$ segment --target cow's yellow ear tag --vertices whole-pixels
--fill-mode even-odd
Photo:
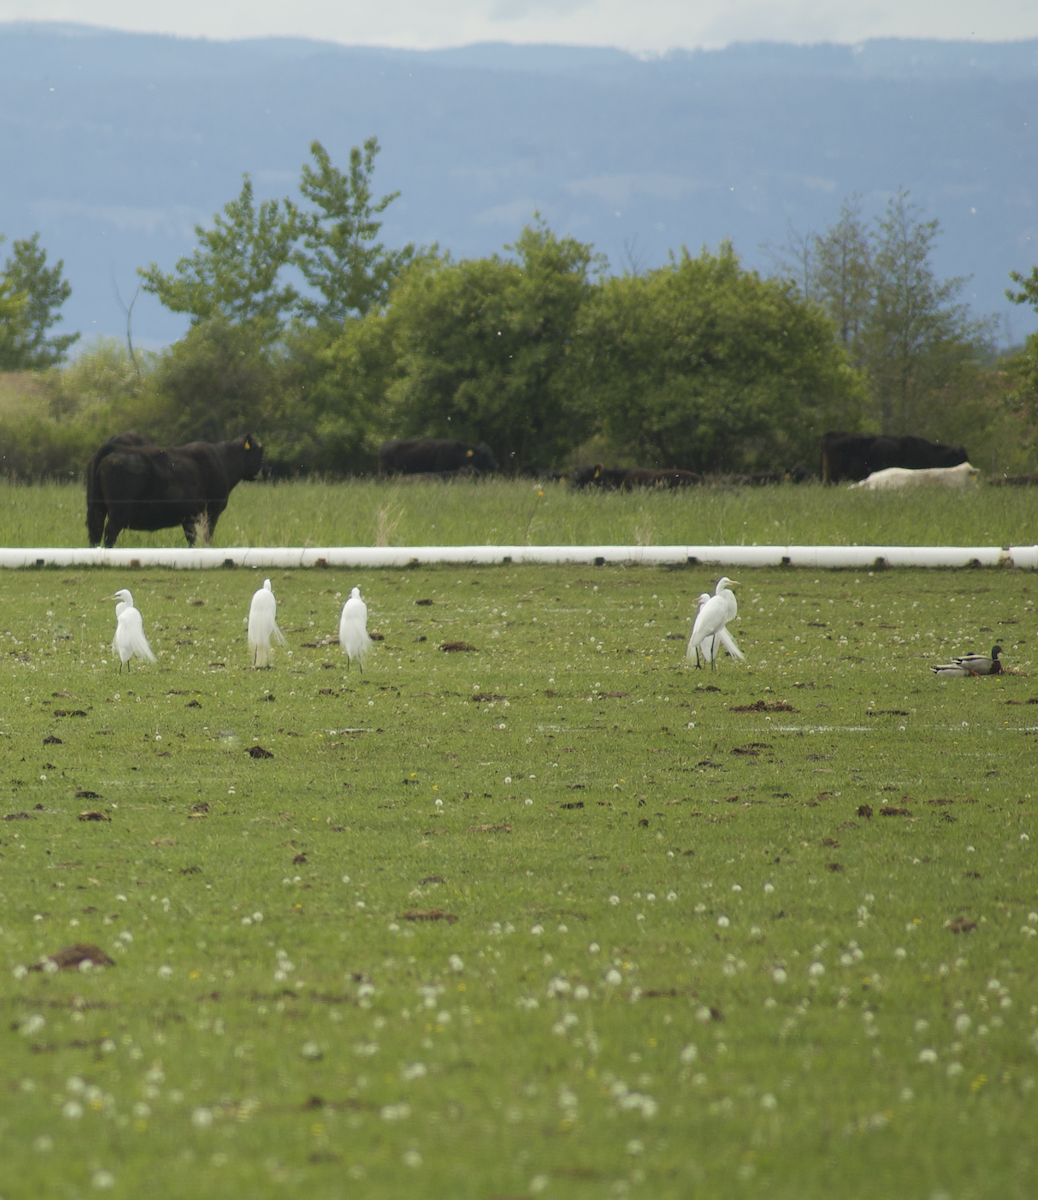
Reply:
[[[251,445],[250,441],[247,437],[244,444],[245,451],[251,450]]]
[[[468,457],[472,457],[473,455],[473,451],[474,450],[470,449],[466,451],[466,456]]]

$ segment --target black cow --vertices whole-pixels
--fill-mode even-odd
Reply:
[[[489,447],[484,442],[476,445],[453,439],[394,439],[384,443],[378,451],[378,475],[387,477],[400,474],[438,474],[446,476],[457,476],[484,472],[493,473],[500,469]]]
[[[696,473],[680,470],[631,469],[627,471],[619,486],[619,490],[627,491],[642,487],[673,489],[700,484],[703,478]]]
[[[607,490],[616,490],[620,488],[629,472],[629,468],[606,468],[601,463],[590,466],[576,469],[572,476],[572,485],[576,488],[598,487]]]
[[[1038,486],[1038,474],[1030,474],[1032,475],[1006,476],[995,476],[990,479],[989,483],[996,486],[1014,486],[1023,487]]]
[[[842,432],[827,432],[822,439],[823,481],[827,483],[838,483],[845,479],[860,481],[873,472],[893,467],[920,469],[953,467],[968,461],[967,450],[962,446],[948,446],[910,435],[891,436],[881,435],[853,435]]]
[[[128,430],[109,439],[93,455],[86,468],[87,521],[89,544],[94,547],[100,544],[104,531],[108,510],[100,485],[99,468],[101,461],[114,450],[125,448],[154,445],[153,439],[140,434],[133,430]]]
[[[122,529],[154,530],[181,525],[189,545],[195,545],[195,523],[204,513],[211,535],[221,513],[225,510],[230,490],[242,479],[255,479],[262,467],[263,451],[260,443],[251,433],[229,442],[214,443],[198,442],[168,449],[141,441],[141,436],[131,431],[105,442],[91,461],[87,478],[88,508],[88,532],[91,546],[97,546],[103,537],[105,548],[113,547]]]

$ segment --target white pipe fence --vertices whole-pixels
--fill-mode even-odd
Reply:
[[[261,569],[327,567],[376,568],[404,568],[426,564],[493,565],[516,563],[603,565],[684,565],[739,568],[788,566],[821,569],[869,569],[879,567],[955,568],[981,566],[1038,569],[1038,545],[1009,547],[771,546],[482,546],[247,548],[143,548],[139,549],[67,548],[0,549],[0,568],[19,569],[42,567],[95,567],[193,569],[240,567]]]

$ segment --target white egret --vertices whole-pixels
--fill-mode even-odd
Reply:
[[[283,646],[288,643],[276,623],[277,609],[277,602],[272,590],[270,579],[265,579],[262,587],[255,592],[250,607],[247,636],[249,650],[252,655],[254,667],[259,668],[271,666],[272,640]]]
[[[745,658],[726,626],[731,608],[735,603],[735,597],[729,592],[723,590],[714,596],[704,593],[700,596],[698,611],[686,652],[686,658],[694,658],[698,668],[700,647],[706,661],[713,665],[722,646],[733,657],[741,661]],[[722,578],[721,583],[726,584],[731,581]]]
[[[932,665],[930,669],[939,676],[975,676],[1001,674],[1003,670],[999,657],[1003,650],[1002,646],[994,645],[990,656],[973,653],[955,658],[946,664]]]
[[[143,657],[155,663],[156,658],[144,633],[142,617],[139,611],[135,608],[131,592],[126,589],[121,589],[108,598],[117,600],[116,609],[117,624],[112,644],[113,653],[118,653],[120,660],[120,672],[124,663],[130,671],[129,660],[134,656]]]
[[[726,625],[738,616],[738,606],[736,597],[730,590],[731,585],[738,585],[738,581],[731,580],[727,577],[722,577],[718,582],[715,589],[715,596],[724,596],[728,607],[728,613]],[[731,656],[740,661],[744,661],[745,657],[736,644],[730,632],[726,626],[717,636],[720,642]]]
[[[730,622],[737,618],[738,611],[738,606],[736,597],[730,590],[730,586],[734,584],[738,586],[738,581],[731,580],[727,577],[721,577],[717,583],[714,594],[717,596],[724,596],[728,607],[728,614],[727,621]]]
[[[339,628],[339,637],[340,647],[347,656],[347,672],[351,663],[355,658],[362,673],[364,659],[373,647],[366,628],[367,614],[367,606],[361,597],[359,587],[354,587],[342,610]]]

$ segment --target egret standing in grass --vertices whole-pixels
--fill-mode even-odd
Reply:
[[[276,624],[277,602],[272,590],[270,579],[265,579],[262,587],[256,591],[252,599],[249,616],[247,637],[249,650],[252,655],[254,668],[264,668],[271,666],[272,640],[283,646],[288,643]]]
[[[135,608],[131,592],[126,589],[121,589],[108,598],[117,600],[116,609],[117,624],[112,644],[113,653],[118,654],[120,659],[120,673],[124,663],[130,671],[129,661],[134,655],[155,662],[156,658],[144,633],[142,617],[139,611]]]
[[[696,661],[697,668],[701,665],[699,659],[700,648],[705,659],[713,667],[720,648],[724,647],[731,656],[741,661],[745,659],[725,625],[736,602],[734,596],[726,590],[729,580],[722,579],[714,596],[704,593],[699,597],[699,607],[685,656]]]
[[[739,583],[726,577],[721,577],[718,581],[715,588],[715,596],[723,596],[726,600],[728,611],[727,621],[730,622],[736,618],[738,613],[738,606],[736,597],[730,590],[730,586]]]
[[[355,659],[363,673],[363,661],[371,649],[372,643],[367,631],[367,606],[361,597],[359,587],[354,587],[342,610],[339,628],[339,640],[341,649],[347,656],[347,672],[351,663]]]

